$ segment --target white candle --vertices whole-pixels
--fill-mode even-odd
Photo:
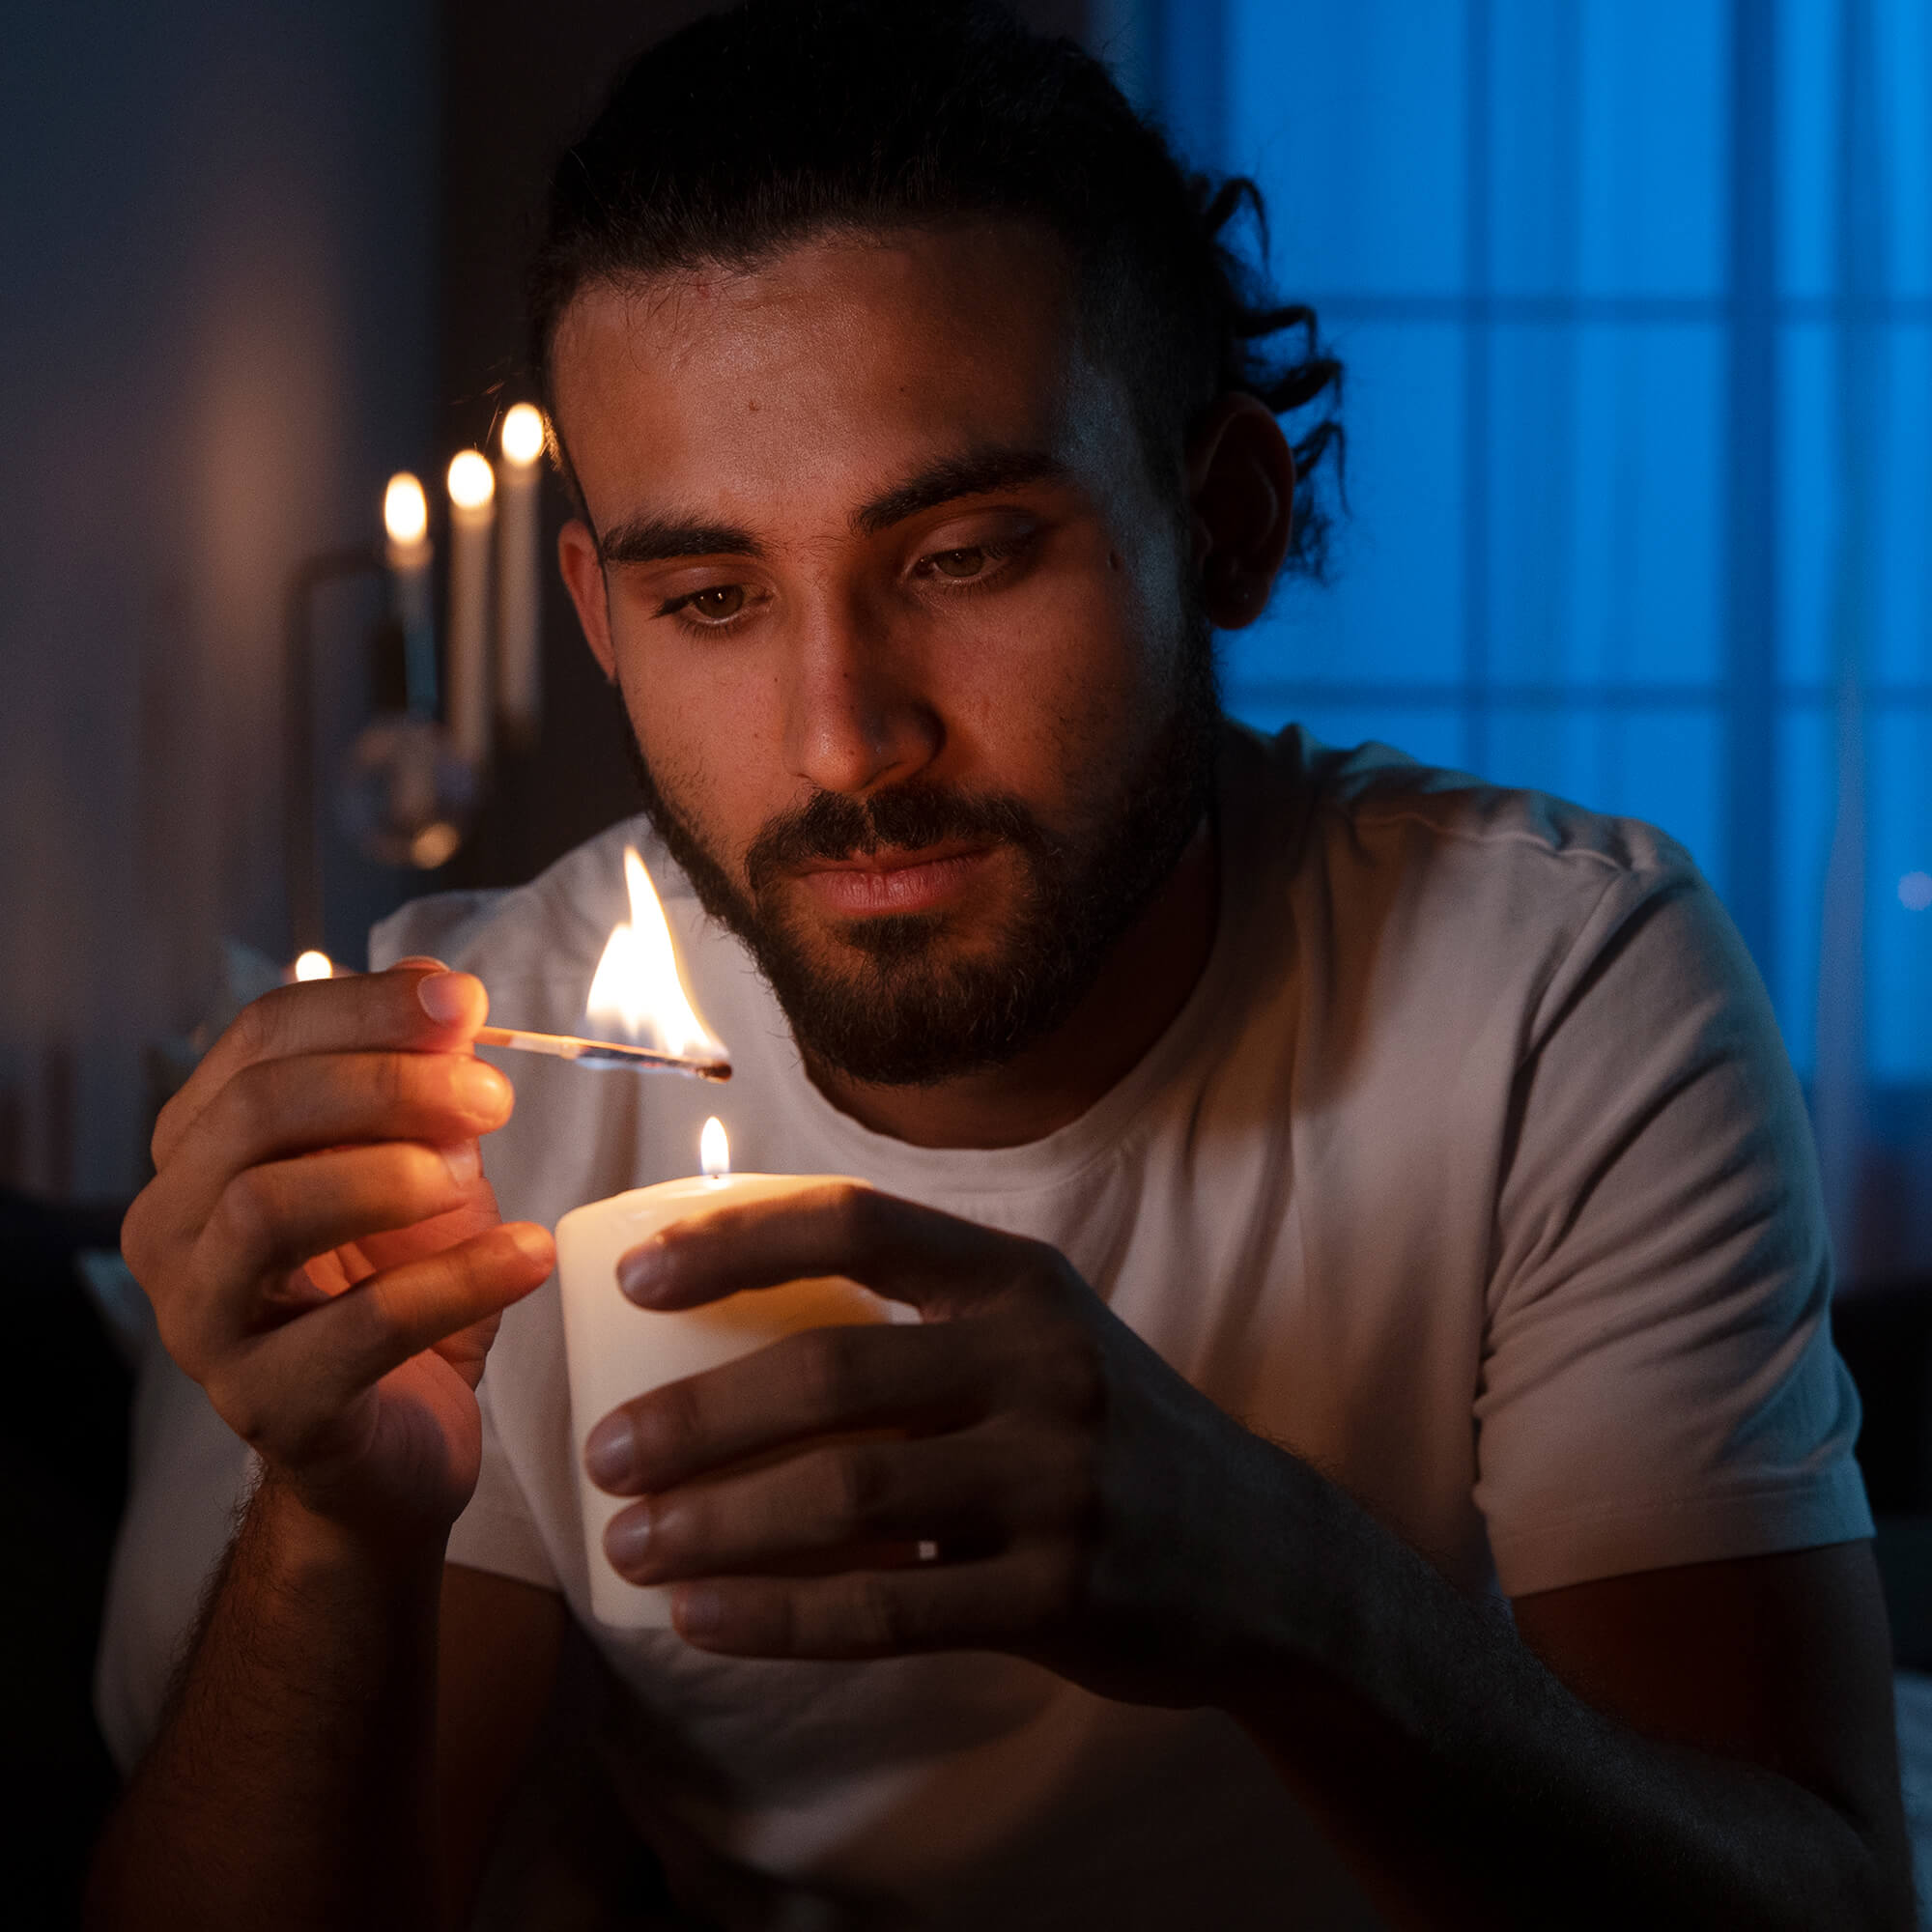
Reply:
[[[666,1383],[701,1373],[803,1329],[918,1320],[914,1310],[887,1301],[843,1277],[818,1278],[740,1293],[704,1306],[676,1312],[647,1311],[629,1301],[616,1283],[619,1258],[669,1223],[717,1205],[770,1200],[806,1191],[837,1177],[720,1173],[658,1183],[577,1208],[561,1217],[555,1231],[578,1478],[594,1613],[603,1624],[623,1628],[669,1628],[669,1588],[634,1586],[612,1569],[602,1546],[606,1525],[634,1499],[606,1493],[590,1481],[582,1462],[586,1437],[599,1421],[628,1401]],[[724,1140],[716,1121],[706,1122],[706,1167],[724,1166],[711,1146]]]
[[[501,505],[498,532],[497,704],[507,742],[526,749],[537,738],[541,716],[541,594],[540,462],[546,436],[543,414],[528,403],[518,403],[506,412],[500,434],[501,463],[498,472]]]
[[[472,449],[453,458],[446,478],[451,506],[451,538],[447,662],[447,723],[458,753],[473,766],[485,763],[491,743],[487,659],[491,536],[495,519],[495,476],[488,460]]]
[[[386,485],[384,511],[393,612],[404,636],[406,701],[412,712],[432,716],[437,706],[431,576],[434,550],[427,536],[427,502],[419,480],[410,472],[397,472]]]

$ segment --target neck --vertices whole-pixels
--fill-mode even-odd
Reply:
[[[1042,1138],[1078,1118],[1132,1068],[1173,1022],[1197,983],[1211,952],[1218,916],[1218,846],[1211,817],[1205,819],[1162,887],[1110,950],[1100,972],[1065,1025],[1008,1063],[929,1087],[890,1087],[858,1081],[809,1062],[812,1081],[836,1106],[870,1129],[923,1147],[993,1148],[1023,1144]]]

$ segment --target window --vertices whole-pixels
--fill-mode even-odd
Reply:
[[[1379,737],[1418,755],[1658,822],[1687,844],[1728,903],[1763,971],[1800,1071],[1817,1068],[1821,933],[1828,1011],[1885,1088],[1932,1084],[1932,10],[1914,0],[1179,0],[1138,20],[1153,95],[1184,149],[1207,166],[1253,173],[1267,195],[1276,283],[1313,304],[1346,364],[1350,517],[1339,527],[1332,585],[1290,584],[1264,624],[1227,639],[1229,707],[1264,727],[1296,718],[1331,743]]]

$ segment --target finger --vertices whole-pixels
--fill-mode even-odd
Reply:
[[[1055,1272],[1061,1259],[1050,1248],[853,1182],[834,1180],[772,1200],[729,1203],[697,1210],[664,1227],[618,1261],[618,1280],[626,1294],[643,1306],[666,1311],[697,1305],[725,1293],[816,1276],[840,1275],[941,1317],[980,1305],[1026,1272]]]
[[[1047,1546],[1025,1545],[992,1558],[957,1564],[941,1562],[887,1571],[858,1571],[815,1578],[717,1577],[676,1585],[671,1603],[674,1627],[692,1644],[718,1653],[775,1658],[863,1659],[959,1648],[1004,1648],[1030,1652],[1065,1613],[1075,1587],[1070,1560]]]
[[[370,1051],[270,1060],[242,1068],[199,1117],[180,1144],[150,1212],[166,1214],[177,1236],[187,1235],[209,1217],[233,1179],[248,1168],[349,1143],[416,1141],[435,1146],[456,1146],[498,1127],[511,1112],[515,1094],[503,1074],[471,1055]]]
[[[946,1329],[855,1325],[800,1332],[712,1370],[652,1390],[603,1418],[585,1440],[586,1466],[594,1481],[613,1493],[636,1494],[668,1489],[702,1471],[802,1438],[886,1426],[921,1434],[956,1429],[982,1418],[994,1405],[1024,1401],[1045,1352],[1002,1323],[951,1323]]]
[[[190,1268],[183,1271],[197,1291],[180,1309],[158,1300],[157,1313],[169,1349],[186,1368],[230,1341],[287,1316],[287,1305],[265,1304],[262,1284],[360,1236],[463,1213],[481,1172],[470,1144],[450,1151],[399,1141],[376,1146],[339,1148],[305,1157],[246,1168],[229,1182],[195,1245]]]
[[[873,1436],[808,1448],[758,1468],[682,1486],[623,1510],[606,1529],[605,1550],[618,1572],[639,1584],[736,1573],[771,1573],[801,1557],[868,1547],[926,1543],[991,1552],[1023,1535],[1083,1519],[1091,1506],[1093,1486],[1078,1453],[1037,1431],[986,1427],[927,1439]]]
[[[487,1014],[487,992],[472,975],[447,972],[439,962],[412,960],[382,974],[344,976],[277,988],[244,1009],[159,1114],[151,1147],[156,1168],[164,1167],[191,1124],[241,1069],[261,1062],[287,1056],[374,1048],[442,1051],[466,1048]]]
[[[381,1273],[234,1351],[204,1383],[225,1420],[258,1449],[296,1458],[312,1452],[317,1437],[336,1428],[359,1396],[412,1357],[492,1318],[541,1284],[554,1264],[549,1232],[532,1223],[506,1223],[445,1252]]]

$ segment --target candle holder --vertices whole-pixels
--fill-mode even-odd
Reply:
[[[478,450],[460,451],[448,469],[450,556],[447,576],[446,681],[439,683],[428,501],[417,478],[404,471],[389,480],[384,498],[385,547],[338,547],[302,559],[285,588],[285,744],[284,839],[292,954],[322,947],[324,930],[316,742],[314,597],[326,585],[386,571],[392,611],[384,629],[401,642],[403,707],[381,712],[356,735],[334,792],[337,822],[362,852],[378,864],[434,870],[454,856],[474,818],[486,781],[495,724],[511,743],[527,748],[538,733],[541,616],[538,491],[548,426],[533,406],[518,403],[502,419],[500,474]]]

